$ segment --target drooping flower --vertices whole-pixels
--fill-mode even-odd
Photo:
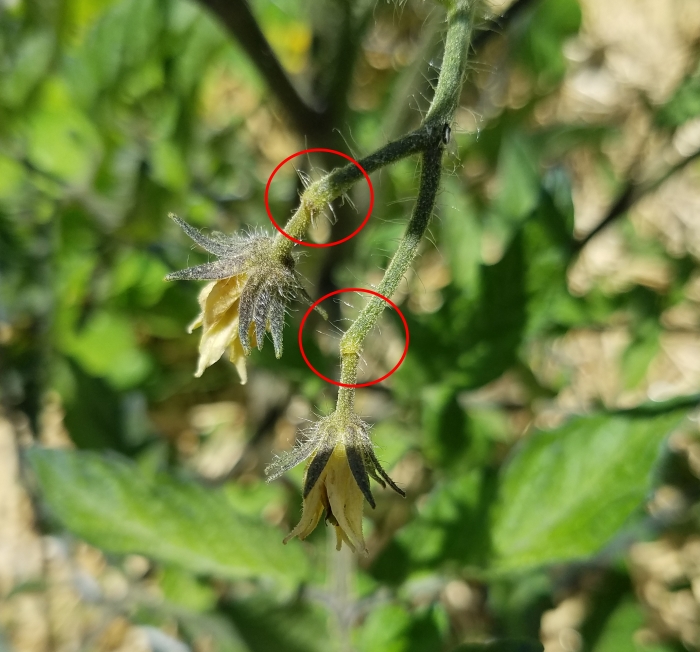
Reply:
[[[267,467],[268,481],[272,481],[304,460],[310,458],[304,477],[303,490],[303,509],[300,521],[284,540],[284,544],[296,535],[303,540],[314,530],[325,511],[325,521],[334,526],[337,540],[336,548],[340,550],[344,541],[354,552],[367,553],[362,530],[364,499],[374,508],[375,502],[370,486],[369,477],[373,478],[384,488],[388,485],[401,496],[406,495],[389,477],[377,459],[369,434],[370,427],[357,416],[336,412],[318,421],[307,434],[307,438],[293,450],[280,456]]]
[[[279,255],[274,247],[274,238],[264,233],[255,232],[230,236],[214,232],[208,237],[176,216],[171,214],[171,218],[182,228],[189,237],[208,252],[218,257],[216,261],[175,272],[166,276],[166,280],[211,280],[199,294],[200,315],[189,327],[189,332],[202,326],[198,364],[195,376],[200,377],[205,369],[218,361],[228,348],[230,359],[236,367],[243,384],[247,379],[245,357],[250,354],[252,345],[262,350],[266,331],[271,333],[276,357],[281,357],[283,349],[283,330],[288,301],[299,298],[307,302],[311,301],[303,288],[291,254]]]

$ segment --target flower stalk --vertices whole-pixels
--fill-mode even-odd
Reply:
[[[457,0],[448,4],[448,24],[443,61],[433,101],[420,127],[406,135],[386,145],[358,161],[368,174],[409,156],[441,147],[444,127],[449,127],[454,117],[467,67],[469,45],[473,29],[476,0]],[[313,220],[327,204],[341,196],[364,176],[356,165],[351,163],[334,170],[308,187],[302,195],[299,206],[284,227],[285,233],[299,240],[304,238]],[[291,251],[294,245],[293,241],[280,233],[275,237],[277,250],[282,256]]]
[[[448,10],[448,27],[443,62],[434,98],[422,126],[431,133],[430,146],[422,154],[419,190],[415,206],[406,230],[376,291],[391,298],[416,255],[431,218],[442,172],[441,161],[444,148],[443,126],[449,127],[458,106],[460,93],[467,66],[469,45],[474,23],[474,2],[466,0],[452,4]],[[358,362],[366,336],[376,324],[387,304],[382,299],[373,296],[341,339],[340,345],[341,363],[341,383],[356,384]],[[341,387],[338,396],[338,410],[351,410],[354,402],[354,388]]]
[[[419,191],[412,215],[406,230],[377,290],[380,294],[389,297],[394,293],[415,257],[432,215],[441,175],[441,160],[443,147],[440,143],[436,148],[423,154]],[[376,324],[387,304],[382,298],[372,296],[357,318],[340,340],[341,370],[341,382],[345,384],[355,384],[359,359],[366,336]],[[354,388],[340,387],[338,399],[338,409],[352,409]]]
[[[284,230],[287,234],[299,240],[304,238],[314,218],[331,202],[341,196],[364,176],[361,171],[353,162],[333,170],[322,178],[309,185],[301,197],[299,207],[285,225]],[[386,145],[358,161],[360,165],[368,174],[404,158],[425,151],[435,142],[434,126],[425,123],[416,130]],[[276,237],[276,247],[280,255],[287,255],[292,249],[295,243],[280,233]]]

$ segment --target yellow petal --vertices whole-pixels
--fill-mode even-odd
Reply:
[[[238,326],[239,320],[238,316],[239,308],[237,301],[218,321],[211,325],[205,322],[200,341],[198,366],[195,375],[197,377],[201,376],[204,370],[219,360],[234,340],[238,340]]]
[[[325,480],[330,506],[338,525],[345,537],[341,537],[355,550],[368,554],[362,532],[362,521],[364,502],[364,497],[353,476],[348,463],[345,448],[342,443],[338,443],[325,469],[327,474]]]
[[[294,536],[304,539],[315,529],[325,508],[327,520],[331,522],[335,529],[338,551],[344,541],[352,550],[367,554],[367,550],[362,532],[362,521],[364,497],[353,476],[348,463],[344,445],[340,442],[334,447],[333,452],[324,469],[303,503],[302,519],[284,540],[285,543]]]
[[[206,368],[218,361],[222,356],[228,347],[231,347],[230,357],[236,366],[242,382],[246,381],[245,361],[239,357],[235,346],[238,341],[239,303],[240,295],[245,282],[245,275],[239,275],[230,278],[212,282],[205,286],[200,293],[198,299],[202,311],[200,315],[189,327],[190,332],[201,325],[203,329],[199,349],[199,359],[195,376],[200,377]]]
[[[187,333],[191,334],[195,329],[200,327],[201,326],[202,326],[203,321],[202,314],[200,314],[195,320],[188,325],[187,329]]]
[[[235,366],[239,375],[241,384],[247,384],[247,377],[246,354],[238,336],[230,342],[229,359]],[[249,332],[249,336],[252,348],[257,347],[257,342],[254,331],[254,327],[251,325]]]
[[[234,364],[239,376],[241,384],[247,384],[247,375],[246,356],[242,345],[238,337],[236,337],[230,342],[229,355],[229,360]]]
[[[204,287],[199,296],[199,301],[202,312],[203,323],[205,327],[210,324],[214,324],[226,315],[234,303],[237,303],[240,298],[247,276],[243,274],[214,282]]]
[[[204,309],[207,298],[217,282],[211,282],[202,288],[198,296],[198,301],[200,305],[201,311],[197,318],[187,327],[187,332],[191,334],[194,330],[203,324]]]
[[[342,543],[345,542],[352,551],[352,552],[356,552],[356,547],[352,543],[342,528],[338,526],[334,526],[336,537],[336,550],[340,551],[342,547]],[[367,553],[366,548],[363,553],[365,554]]]
[[[292,538],[297,536],[302,540],[306,538],[316,527],[324,510],[324,501],[325,487],[322,483],[317,482],[303,502],[303,507],[302,516],[296,527],[284,538],[283,543],[285,544]]]

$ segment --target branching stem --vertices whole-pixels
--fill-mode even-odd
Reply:
[[[301,196],[299,207],[284,227],[286,233],[299,240],[304,238],[313,218],[317,216],[328,203],[341,196],[363,177],[362,173],[356,165],[350,163],[333,171],[310,185]],[[425,151],[429,148],[435,146],[436,138],[439,134],[432,125],[424,124],[416,130],[386,145],[373,153],[358,161],[366,172],[370,173],[406,157]],[[278,253],[285,256],[293,248],[294,242],[279,233],[276,238]]]
[[[423,153],[419,191],[413,212],[405,233],[377,289],[380,294],[389,297],[394,293],[416,255],[421,241],[430,221],[441,177],[441,162],[443,147],[440,142],[436,147]],[[356,383],[359,359],[366,336],[375,325],[387,305],[385,301],[378,297],[372,296],[357,318],[343,336],[340,343],[341,367],[341,383],[351,385]],[[354,387],[340,387],[337,407],[339,411],[352,410],[354,406]]]
[[[459,102],[459,96],[466,70],[469,45],[473,28],[474,0],[458,0],[448,8],[448,25],[443,63],[434,97],[427,115],[418,129],[388,144],[358,162],[368,174],[412,154],[423,153],[441,147],[443,128],[450,125]],[[330,202],[339,197],[363,176],[358,167],[352,163],[334,170],[308,187],[301,196],[299,207],[284,227],[285,233],[299,240],[304,238],[313,220]],[[289,254],[295,242],[278,233],[276,240],[279,255]]]
[[[420,181],[417,199],[407,229],[376,291],[389,298],[396,290],[416,255],[431,218],[440,182],[442,170],[441,160],[444,148],[443,129],[451,124],[459,102],[460,92],[465,74],[473,21],[473,3],[468,1],[454,2],[448,11],[448,27],[443,62],[434,98],[421,128],[425,133],[426,145],[422,152]],[[341,383],[352,385],[356,383],[358,364],[364,341],[369,332],[376,324],[386,305],[385,301],[377,297],[372,297],[340,341],[341,367]],[[340,387],[336,411],[343,413],[352,411],[354,407],[354,387]]]

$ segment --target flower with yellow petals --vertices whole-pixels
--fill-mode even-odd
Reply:
[[[377,459],[369,434],[369,425],[356,416],[337,412],[320,420],[311,430],[303,442],[290,452],[279,457],[265,470],[270,482],[309,457],[303,484],[303,508],[301,520],[285,539],[284,544],[296,535],[303,540],[314,530],[325,511],[325,521],[334,526],[338,551],[344,542],[354,551],[367,554],[362,528],[364,498],[374,509],[375,501],[370,488],[369,477],[373,478],[384,488],[388,485],[402,496],[406,495],[389,477]]]
[[[196,377],[201,376],[205,369],[218,361],[228,348],[230,359],[236,367],[243,384],[247,378],[245,358],[251,351],[251,345],[262,349],[266,330],[271,333],[276,356],[281,358],[283,347],[283,332],[287,303],[296,298],[311,301],[301,285],[299,274],[295,271],[295,260],[289,253],[280,257],[274,247],[274,237],[261,233],[229,236],[214,232],[209,238],[171,213],[171,217],[189,237],[208,252],[218,257],[216,261],[175,272],[166,276],[166,280],[211,280],[199,294],[200,316],[189,326],[189,332],[198,327],[202,328]]]

